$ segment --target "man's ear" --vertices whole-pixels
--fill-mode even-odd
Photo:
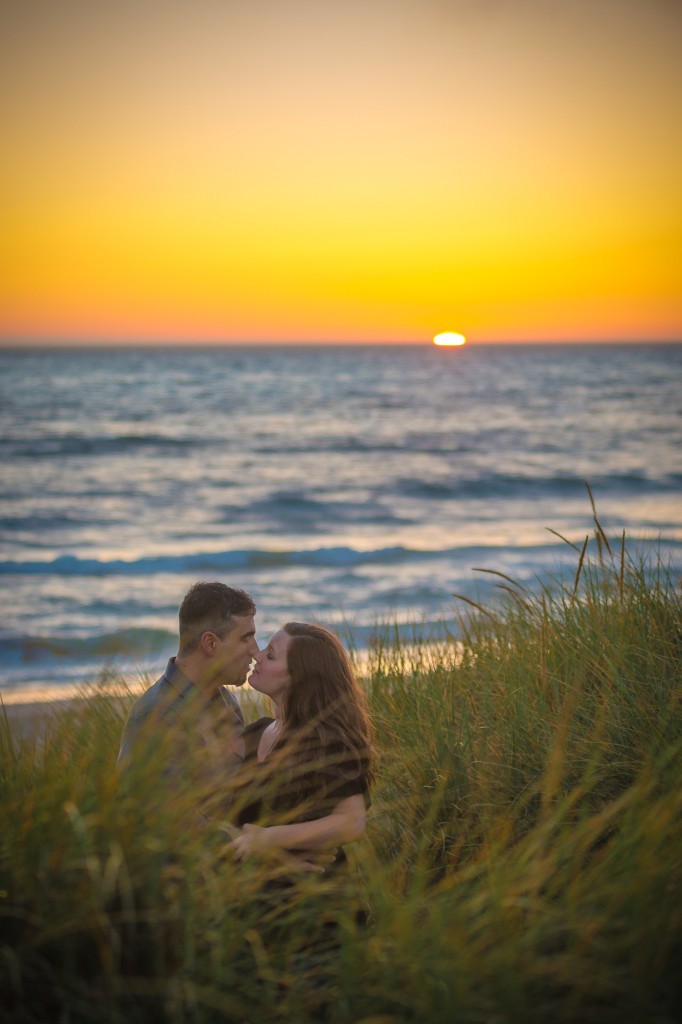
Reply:
[[[205,657],[210,658],[214,655],[217,646],[217,642],[215,634],[211,630],[207,630],[202,633],[200,640],[200,647]]]

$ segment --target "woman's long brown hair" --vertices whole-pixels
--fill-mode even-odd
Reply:
[[[291,738],[302,737],[306,746],[312,741],[320,752],[336,743],[354,753],[363,767],[368,783],[373,780],[374,730],[368,711],[365,695],[355,676],[347,653],[336,636],[321,626],[290,621],[282,628],[292,638],[287,650],[287,666],[291,679],[284,707],[284,735]]]

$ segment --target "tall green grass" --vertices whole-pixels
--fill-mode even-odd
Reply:
[[[680,590],[663,565],[646,566],[628,554],[623,541],[609,541],[595,517],[595,535],[574,557],[570,581],[531,591],[498,574],[500,602],[484,609],[464,600],[449,639],[435,643],[418,636],[407,646],[389,629],[380,631],[370,650],[366,682],[379,736],[380,761],[367,839],[348,849],[354,866],[350,882],[307,876],[294,889],[267,882],[264,865],[235,865],[221,857],[216,839],[189,826],[192,806],[144,804],[123,792],[115,780],[114,761],[127,705],[95,692],[75,710],[55,718],[38,740],[20,740],[0,727],[2,833],[0,839],[0,1019],[19,1022],[275,1021],[402,1022],[673,1022],[682,1016],[679,976],[682,959],[682,626]],[[335,942],[325,945],[325,922],[333,919]],[[370,920],[358,923],[358,902]]]

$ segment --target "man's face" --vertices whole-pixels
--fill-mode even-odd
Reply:
[[[233,617],[230,628],[222,639],[217,637],[212,659],[212,675],[222,685],[241,686],[245,681],[252,660],[259,650],[255,637],[255,623],[252,615],[242,617]]]

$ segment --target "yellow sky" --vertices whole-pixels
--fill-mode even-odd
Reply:
[[[3,6],[0,21],[0,104],[3,156],[0,166],[0,341],[192,340],[427,340],[440,330],[458,330],[475,340],[682,339],[682,4],[677,0],[204,0],[100,3],[95,0],[23,0]]]

